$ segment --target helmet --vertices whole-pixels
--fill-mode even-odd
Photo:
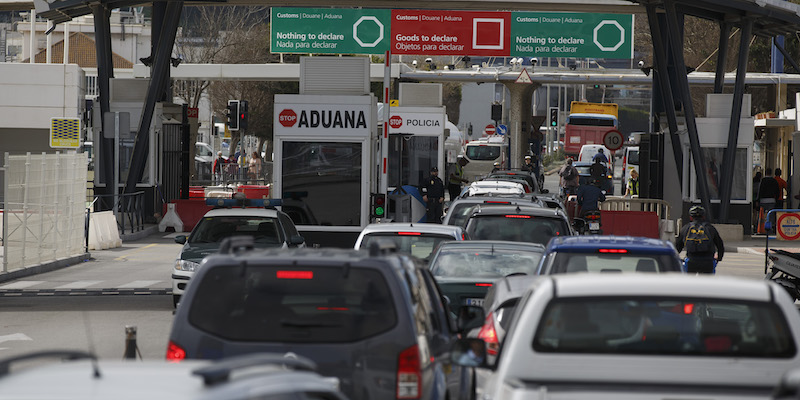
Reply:
[[[701,206],[694,206],[689,209],[689,213],[690,217],[704,217],[705,215],[705,209]]]
[[[598,151],[600,153],[604,153],[604,152],[603,148],[599,148]]]

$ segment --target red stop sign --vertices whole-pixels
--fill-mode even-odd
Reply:
[[[393,129],[397,129],[401,127],[402,125],[402,117],[398,116],[391,116],[389,120],[389,124]]]
[[[297,114],[293,110],[289,109],[285,109],[279,113],[279,121],[283,127],[292,127],[297,121]]]
[[[496,127],[490,124],[485,127],[485,133],[490,136],[495,134],[496,132]]]

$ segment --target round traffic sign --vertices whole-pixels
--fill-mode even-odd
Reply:
[[[618,150],[622,147],[623,143],[623,138],[622,133],[615,129],[612,129],[605,133],[603,139],[603,143],[605,147],[612,151]]]
[[[779,239],[788,240],[795,240],[800,239],[800,214],[791,212],[780,212],[777,220],[777,234]]]
[[[489,124],[489,125],[486,126],[484,132],[488,135],[493,135],[496,133],[496,129],[494,125]]]
[[[507,134],[508,130],[507,126],[503,124],[499,124],[497,128],[497,134],[502,135],[503,135]]]

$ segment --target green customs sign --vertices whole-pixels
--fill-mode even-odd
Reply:
[[[510,56],[604,58],[631,59],[633,54],[633,15],[617,14],[569,13],[535,12],[512,12],[511,25],[511,41]]]
[[[375,9],[327,9],[305,8],[282,8],[272,7],[271,12],[271,52],[276,53],[385,54],[390,45],[390,28],[391,10]]]

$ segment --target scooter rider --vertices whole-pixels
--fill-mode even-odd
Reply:
[[[687,273],[696,273],[715,274],[715,263],[722,261],[724,253],[724,243],[714,226],[705,220],[705,209],[700,206],[692,206],[689,211],[690,219],[691,223],[684,227],[679,234],[676,245],[677,252],[681,252],[686,247],[687,263]],[[716,261],[714,257],[715,251],[717,254]]]
[[[578,188],[577,195],[577,203],[581,208],[580,216],[583,218],[587,212],[597,210],[599,209],[599,202],[605,201],[605,195],[599,187],[601,183],[597,180],[593,180],[591,184],[586,185],[582,185]]]

